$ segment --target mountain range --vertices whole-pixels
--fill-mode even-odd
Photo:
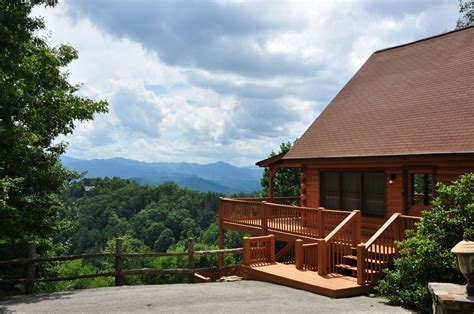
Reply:
[[[179,162],[144,162],[123,158],[119,158],[84,160],[66,156],[62,156],[61,160],[64,167],[80,172],[87,172],[86,177],[120,177],[125,179],[129,179],[141,184],[152,185],[158,185],[167,181],[172,181],[183,187],[197,190],[205,192],[209,191],[228,194],[243,192],[251,193],[261,189],[260,180],[263,170],[256,167],[237,167],[224,162],[219,162],[208,164],[202,164]]]

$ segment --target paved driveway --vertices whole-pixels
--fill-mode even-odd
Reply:
[[[0,313],[16,312],[37,313],[114,313],[121,312],[188,313],[311,313],[404,313],[409,312],[401,308],[389,306],[381,299],[362,296],[358,297],[339,299],[334,299],[295,289],[263,282],[253,281],[230,282],[199,284],[185,284],[111,287],[22,296],[0,299]]]

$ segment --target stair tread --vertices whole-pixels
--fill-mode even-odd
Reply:
[[[355,266],[353,266],[345,264],[339,264],[335,265],[336,268],[340,268],[347,269],[353,271],[357,271],[357,267]],[[369,273],[374,273],[378,272],[376,270],[366,269],[366,272]]]
[[[335,265],[335,267],[347,269],[354,271],[357,271],[357,267],[355,266],[353,266],[345,264],[337,264],[339,265]]]
[[[385,261],[383,261],[367,258],[366,257],[365,261],[370,263],[383,264],[387,264],[387,262]],[[344,258],[353,260],[357,261],[357,256],[351,255],[345,255]]]

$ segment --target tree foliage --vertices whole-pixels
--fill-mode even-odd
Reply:
[[[474,0],[459,0],[459,13],[463,15],[457,21],[456,25],[456,29],[457,29],[469,26],[474,24]]]
[[[273,190],[274,196],[300,196],[300,168],[281,168],[276,174],[274,178],[273,185]],[[266,167],[261,178],[262,192],[261,191],[262,196],[268,196],[268,187],[269,183],[268,176],[270,169]],[[268,157],[268,158],[276,156],[279,154],[287,152],[291,149],[293,143],[289,142],[280,144],[280,151],[276,154],[273,150]]]
[[[456,257],[449,251],[463,238],[463,234],[467,234],[470,238],[474,240],[474,174],[465,174],[451,185],[447,186],[441,183],[436,184],[438,195],[432,202],[433,210],[424,212],[422,220],[417,224],[417,233],[409,232],[406,240],[397,244],[402,256],[394,261],[395,269],[387,272],[386,278],[379,283],[378,288],[382,295],[387,296],[391,302],[409,308],[428,312],[431,308],[431,299],[427,286],[428,282],[443,282],[466,283],[456,266]]]
[[[17,243],[27,240],[46,240],[58,231],[62,224],[59,214],[61,206],[57,196],[66,180],[73,176],[60,165],[59,156],[65,151],[65,143],[54,141],[58,136],[72,133],[76,122],[92,119],[95,112],[106,112],[107,102],[95,101],[75,95],[80,86],[69,84],[65,67],[78,56],[75,49],[67,45],[51,47],[46,39],[36,35],[45,27],[42,19],[30,16],[34,5],[54,6],[57,1],[39,0],[0,0],[0,189],[2,193],[2,200],[0,204],[0,243]]]

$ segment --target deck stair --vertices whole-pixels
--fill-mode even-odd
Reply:
[[[390,267],[388,261],[392,261],[395,256],[395,253],[390,253],[389,252],[382,254],[378,254],[378,257],[372,256],[376,254],[369,254],[365,259],[366,271],[370,273],[374,273],[382,270],[386,268]],[[336,273],[353,277],[357,279],[357,258],[357,247],[351,247],[352,255],[347,255],[343,256],[344,263],[339,264],[335,265]]]

